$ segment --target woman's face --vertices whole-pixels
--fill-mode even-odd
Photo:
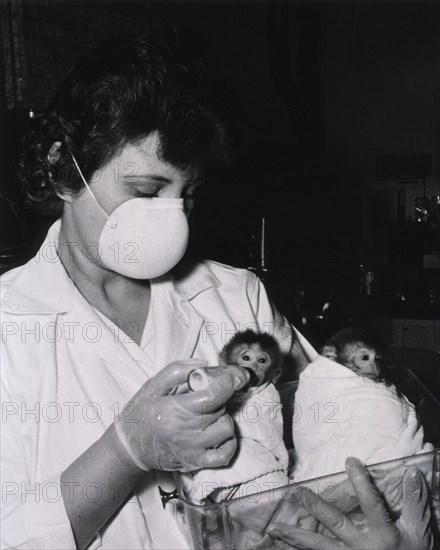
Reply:
[[[135,145],[131,144],[126,145],[109,163],[95,173],[88,182],[92,191],[103,210],[109,215],[120,205],[130,199],[137,198],[184,198],[185,210],[188,217],[194,204],[194,193],[196,189],[202,182],[200,174],[191,169],[181,170],[158,158],[159,136],[154,133]],[[63,219],[68,218],[66,225],[74,231],[72,237],[79,238],[82,244],[99,242],[99,238],[106,221],[105,216],[89,192],[85,188],[82,193],[66,201],[63,215]]]

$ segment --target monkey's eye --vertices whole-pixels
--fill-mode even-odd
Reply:
[[[363,361],[367,361],[369,360],[369,356],[368,354],[364,354],[361,356],[361,360]]]
[[[241,358],[245,361],[250,361],[250,356],[246,354],[247,355],[245,355]]]
[[[266,363],[266,358],[262,357],[263,358],[259,358],[258,361],[259,363],[264,364]]]

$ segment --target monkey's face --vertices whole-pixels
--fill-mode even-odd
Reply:
[[[259,344],[255,343],[250,345],[244,344],[238,345],[233,351],[231,359],[231,362],[239,366],[252,369],[258,380],[258,384],[261,384],[265,381],[267,373],[272,365],[272,360],[269,354],[261,348]]]
[[[372,379],[376,379],[380,377],[380,372],[382,357],[376,350],[366,346],[355,346],[352,350],[348,350],[349,362],[349,367],[358,374]]]

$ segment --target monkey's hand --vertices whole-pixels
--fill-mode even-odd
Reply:
[[[302,503],[306,510],[333,534],[335,538],[293,527],[284,523],[273,523],[266,532],[273,538],[281,539],[295,547],[307,548],[309,550],[345,550],[349,549],[364,550],[429,550],[433,548],[434,541],[430,526],[430,512],[428,502],[428,491],[423,477],[415,467],[406,472],[403,479],[405,490],[401,516],[395,523],[391,519],[381,496],[372,483],[364,466],[358,459],[348,458],[346,462],[346,471],[356,493],[364,516],[364,522],[360,525],[355,525],[349,518],[308,489],[302,487],[301,496]]]

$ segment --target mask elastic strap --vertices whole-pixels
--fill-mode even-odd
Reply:
[[[70,153],[74,163],[88,191],[97,204],[100,209],[108,220],[110,216],[108,215],[100,204],[95,195],[91,189],[83,175],[83,174],[73,154],[74,153]]]

